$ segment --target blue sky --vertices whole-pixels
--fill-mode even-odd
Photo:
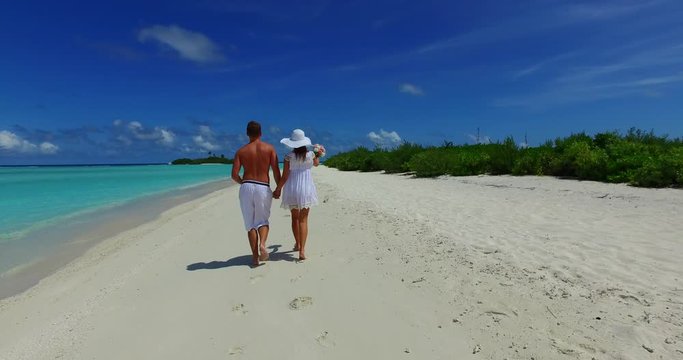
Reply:
[[[210,151],[229,156],[245,141],[244,130],[248,119],[262,122],[266,141],[277,142],[294,128],[303,128],[315,143],[323,143],[332,153],[358,146],[391,146],[402,141],[437,144],[445,140],[473,144],[478,127],[481,141],[495,141],[510,135],[533,146],[558,136],[583,131],[591,133],[636,127],[675,137],[683,136],[683,2],[677,0],[509,1],[371,1],[281,0],[114,1],[28,1],[3,2],[0,7],[0,164],[110,163],[163,162],[179,157],[199,157]]]

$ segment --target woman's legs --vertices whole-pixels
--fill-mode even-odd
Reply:
[[[299,211],[298,218],[298,232],[299,238],[298,242],[299,248],[299,258],[302,260],[306,259],[305,252],[305,248],[308,232],[308,220],[309,208],[304,208]]]
[[[291,222],[292,232],[295,239],[295,246],[294,250],[297,251],[301,248],[300,243],[299,219],[300,215],[300,210],[298,209],[291,209]]]

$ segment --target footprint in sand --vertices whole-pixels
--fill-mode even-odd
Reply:
[[[316,342],[320,345],[324,347],[333,347],[337,344],[334,341],[329,338],[328,333],[327,331],[323,331],[322,333],[315,338]]]
[[[236,346],[238,347],[233,347],[228,350],[228,355],[232,356],[236,355],[240,355],[244,353],[244,348],[241,346]]]
[[[265,276],[261,275],[255,275],[250,277],[250,284],[254,284],[258,282],[258,281]]]
[[[292,310],[300,310],[313,304],[313,302],[312,297],[304,296],[302,297],[298,297],[293,300],[289,303],[289,308]]]
[[[239,304],[234,306],[233,305],[232,312],[238,315],[244,315],[248,314],[248,311],[246,309],[244,304]]]

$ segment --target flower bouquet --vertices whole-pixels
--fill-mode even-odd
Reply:
[[[317,158],[321,158],[325,156],[326,152],[326,151],[323,145],[317,144],[316,143],[313,147],[313,151],[315,155]]]

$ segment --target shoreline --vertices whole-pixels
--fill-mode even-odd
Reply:
[[[17,295],[29,289],[43,279],[54,273],[82,255],[100,242],[126,231],[152,221],[171,208],[233,185],[230,180],[217,180],[143,196],[111,206],[104,206],[69,217],[60,222],[51,224],[34,231],[27,237],[17,241],[23,243],[7,249],[8,253],[24,258],[28,261],[15,264],[9,269],[0,273],[0,300]],[[30,253],[36,249],[24,243],[37,243],[41,248],[41,254]]]

